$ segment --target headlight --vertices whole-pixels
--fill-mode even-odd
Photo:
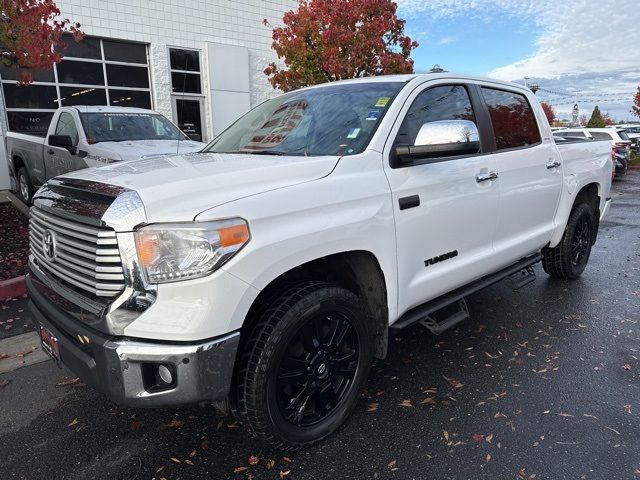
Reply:
[[[244,219],[234,218],[220,221],[148,225],[135,232],[137,251],[140,262],[151,283],[163,283],[205,276],[217,269],[242,248],[250,239],[249,227]]]

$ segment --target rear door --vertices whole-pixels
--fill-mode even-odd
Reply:
[[[548,129],[544,130],[547,138],[542,138],[538,122],[546,121],[541,110],[537,118],[526,96],[520,92],[482,86],[481,93],[490,115],[496,152],[495,157],[499,174],[500,202],[497,227],[494,242],[496,256],[505,266],[545,246],[553,233],[555,213],[560,197],[563,177],[561,160],[554,141],[550,138]]]
[[[477,108],[481,103],[475,86],[441,81],[414,90],[405,103],[395,124],[385,147],[385,170],[392,192],[397,241],[399,296],[398,302],[399,314],[483,275],[491,268],[493,248],[492,242],[497,220],[499,186],[489,176],[496,168],[494,156],[485,153],[489,147],[482,132],[482,126],[487,124],[484,111]],[[419,159],[406,164],[397,164],[393,159],[394,146],[401,145],[415,146],[443,142],[437,139],[433,142],[420,133],[425,125],[453,120],[471,122],[480,128],[480,153]]]
[[[85,162],[75,154],[73,154],[65,148],[55,146],[50,144],[48,137],[44,149],[44,156],[47,179],[72,171],[86,167]],[[62,111],[58,117],[54,132],[55,135],[67,135],[71,137],[73,144],[77,147],[79,140],[78,130],[73,116],[68,112]]]

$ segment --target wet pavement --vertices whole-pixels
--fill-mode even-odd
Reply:
[[[248,437],[231,417],[221,418],[210,408],[197,407],[174,410],[121,409],[90,388],[68,381],[75,376],[49,361],[0,375],[0,382],[11,381],[0,389],[0,479],[236,479],[612,479],[640,479],[640,180],[640,171],[636,170],[614,184],[612,209],[602,226],[587,269],[580,279],[571,283],[551,279],[536,265],[537,281],[514,293],[502,283],[468,298],[471,320],[436,338],[420,327],[409,329],[391,341],[389,358],[374,364],[362,399],[348,422],[338,432],[319,445],[294,454],[281,454]]]

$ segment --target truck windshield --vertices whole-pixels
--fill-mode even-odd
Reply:
[[[204,152],[288,155],[352,155],[360,152],[365,148],[393,99],[405,83],[399,82],[370,82],[372,83],[336,84],[288,93],[262,103],[242,117],[222,133],[205,148]]]
[[[101,142],[114,142],[144,140],[188,140],[188,137],[164,117],[158,114],[142,113],[128,113],[95,112],[91,113],[80,113],[80,117],[89,145]]]

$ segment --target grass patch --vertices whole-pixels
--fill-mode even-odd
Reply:
[[[631,159],[629,165],[637,167],[640,167],[640,154],[633,152],[631,154]]]

